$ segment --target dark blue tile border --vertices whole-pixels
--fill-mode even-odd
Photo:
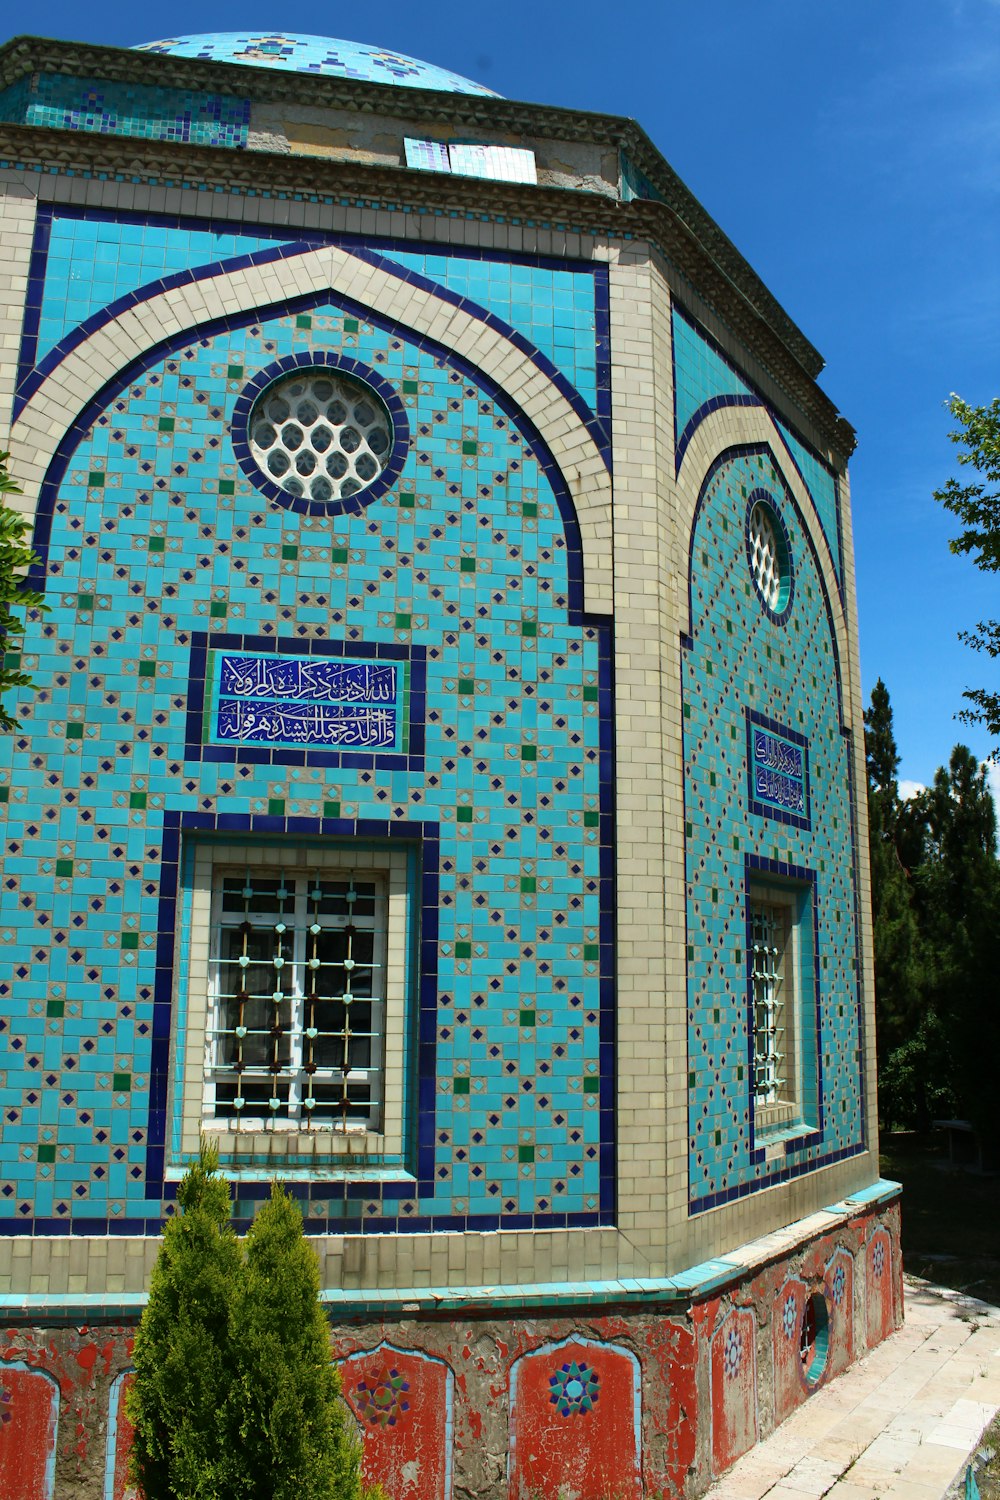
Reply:
[[[184,759],[224,763],[319,766],[423,772],[424,767],[426,703],[426,647],[366,641],[339,641],[245,634],[194,632],[190,635],[191,649]],[[203,739],[203,717],[206,704],[208,651],[265,652],[279,655],[366,658],[402,661],[409,663],[409,718],[406,726],[407,744],[405,753],[383,752],[362,753],[233,744],[223,745],[206,744]]]
[[[748,803],[750,812],[755,815],[805,830],[811,829],[811,808],[809,774],[809,750],[807,737],[771,718],[747,707],[746,716]],[[804,791],[805,815],[798,815],[788,809],[760,801],[754,796],[752,735],[754,726],[791,741],[802,749],[804,765],[803,787]]]

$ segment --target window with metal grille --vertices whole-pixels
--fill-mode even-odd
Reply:
[[[213,913],[208,996],[206,1119],[237,1127],[379,1129],[382,1109],[387,913],[385,882],[374,872],[278,870],[217,868],[213,873]]]
[[[790,906],[763,899],[751,892],[750,909],[752,1011],[753,1023],[753,1084],[755,1104],[763,1106],[785,1103],[790,1096],[792,1054],[788,1009],[793,997],[788,993],[791,976],[788,953],[791,924]]]

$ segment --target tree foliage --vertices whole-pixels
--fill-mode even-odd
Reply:
[[[145,1500],[379,1500],[380,1491],[361,1492],[360,1446],[339,1399],[339,1376],[330,1359],[328,1326],[319,1298],[319,1266],[303,1234],[301,1212],[277,1183],[242,1244],[231,1227],[229,1185],[219,1174],[216,1149],[203,1141],[200,1157],[187,1173],[178,1192],[179,1212],[168,1221],[134,1348],[135,1376],[127,1408],[135,1430],[129,1473]]]
[[[880,1116],[885,1124],[926,1129],[934,1118],[960,1115],[973,1121],[984,1140],[1000,1136],[1000,1093],[994,1085],[995,1059],[1000,1043],[1000,868],[996,860],[997,818],[985,770],[965,746],[955,746],[948,767],[939,768],[932,785],[910,800],[900,800],[896,778],[898,764],[888,692],[879,681],[865,716],[869,793]]]
[[[951,441],[965,450],[958,455],[959,466],[973,468],[982,478],[966,485],[953,476],[934,497],[958,518],[964,529],[949,543],[953,553],[969,555],[977,567],[986,572],[1000,571],[1000,397],[984,406],[972,406],[953,393],[948,402],[948,410],[959,425],[948,435]],[[1000,736],[1000,692],[975,687],[962,695],[973,705],[958,715],[965,723],[985,725],[992,736]],[[960,638],[974,649],[995,658],[1000,654],[1000,621],[993,619],[978,622],[974,630],[961,632]]]
[[[9,453],[0,451],[0,696],[17,687],[34,687],[33,680],[9,659],[25,629],[24,617],[14,612],[23,609],[47,610],[42,594],[27,584],[24,576],[27,569],[39,561],[26,542],[29,530],[28,522],[5,503],[3,497],[23,493],[10,475],[8,468]],[[0,704],[0,730],[7,731],[15,727],[15,721]]]
[[[128,1415],[136,1431],[130,1459],[130,1475],[146,1500],[217,1500],[234,1492],[225,1487],[231,1435],[232,1397],[238,1366],[234,1305],[243,1279],[243,1256],[231,1224],[229,1185],[216,1174],[218,1159],[213,1147],[203,1143],[199,1161],[192,1166],[178,1188],[179,1211],[166,1223],[162,1247],[152,1275],[149,1300],[136,1335],[133,1359],[136,1377],[128,1396]]]

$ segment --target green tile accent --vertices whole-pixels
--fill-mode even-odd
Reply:
[[[214,618],[226,617],[229,604],[225,601],[212,601],[210,604],[210,616]]]
[[[143,791],[132,791],[129,797],[129,808],[135,810],[141,810],[146,808],[147,804],[147,793]]]
[[[472,954],[472,946],[470,941],[462,940],[457,940],[454,945],[455,957],[459,959],[471,958]]]
[[[600,1079],[594,1075],[586,1075],[583,1080],[583,1091],[586,1093],[594,1093],[599,1092],[600,1086]]]
[[[94,594],[82,593],[78,595],[78,609],[92,612],[94,605]]]
[[[229,480],[219,480],[218,485],[218,492],[222,495],[233,495],[235,492],[235,481]]]
[[[302,329],[309,329],[312,325],[312,320],[311,315],[296,315],[296,327]],[[347,325],[347,320],[345,320],[345,329]],[[356,324],[355,329],[356,332]]]
[[[478,453],[478,443],[473,440],[463,440],[462,445],[462,450],[463,455],[474,455]]]
[[[521,626],[521,633],[522,637],[537,637],[537,622],[532,620],[523,620]]]
[[[518,1145],[518,1159],[519,1163],[526,1163],[533,1162],[535,1158],[535,1147],[532,1145]]]
[[[464,556],[460,558],[460,571],[463,573],[475,573],[476,569],[476,558]]]
[[[121,948],[124,950],[137,950],[139,943],[138,933],[126,931],[121,934]]]
[[[162,432],[173,432],[175,428],[175,419],[171,417],[161,417],[158,421],[158,430]]]
[[[355,318],[349,318],[345,317],[343,324],[345,332],[355,333],[359,331],[359,320]],[[309,326],[308,324],[304,325],[299,326]]]
[[[522,894],[531,894],[536,892],[536,878],[533,876],[522,876],[520,879],[520,890]]]
[[[4,653],[3,659],[4,665],[7,669],[13,670],[17,670],[21,668],[22,654],[18,651],[9,651]]]
[[[0,803],[8,803],[10,790],[8,786],[0,787]]]
[[[71,722],[66,725],[66,739],[82,739],[84,734],[84,727],[82,723],[78,722]]]
[[[101,471],[90,471],[88,477],[88,487],[103,487],[105,483],[105,474]]]
[[[599,826],[600,820],[600,813],[596,810],[585,810],[584,815],[584,826],[592,828]]]
[[[472,823],[475,812],[471,806],[459,805],[456,810],[456,821],[462,823]]]
[[[52,999],[47,1002],[46,1007],[46,1016],[49,1018],[63,1018],[65,1011],[65,1000]]]
[[[415,497],[412,493],[404,493],[399,494],[398,501],[399,506],[403,508],[415,508]]]
[[[331,551],[331,562],[334,564],[346,564],[348,561],[348,549],[344,548],[333,548]]]
[[[115,1092],[126,1092],[131,1090],[131,1074],[127,1072],[113,1073],[112,1087]]]
[[[527,518],[537,518],[538,507],[536,502],[522,502],[521,509],[522,515]]]
[[[404,380],[402,383],[402,389],[404,394],[419,394],[419,382],[412,380]]]
[[[241,364],[230,364],[227,368],[227,378],[232,379],[238,379],[242,377],[244,373],[244,366]]]
[[[329,819],[339,819],[341,815],[341,805],[340,801],[325,801],[323,804],[323,817]]]
[[[460,695],[471,696],[475,694],[475,679],[459,679],[457,691]]]
[[[37,1147],[36,1154],[38,1162],[43,1163],[54,1163],[56,1151],[56,1147],[54,1143],[40,1143]]]
[[[522,1027],[535,1027],[536,1012],[533,1009],[525,1010],[521,1009],[519,1013],[519,1025]]]
[[[145,660],[139,662],[138,671],[139,677],[154,677],[156,674],[156,665],[155,661],[149,660]]]
[[[269,816],[285,816],[286,801],[282,798],[269,798],[267,803]]]
[[[56,860],[56,876],[62,878],[72,876],[74,869],[74,861],[70,858],[62,858]]]
[[[591,962],[599,961],[600,955],[600,948],[599,944],[585,944],[583,951],[584,961]]]
[[[453,1093],[457,1095],[467,1095],[470,1091],[470,1079],[466,1076],[460,1076],[453,1079]]]
[[[522,744],[520,757],[522,761],[535,761],[537,758],[537,747],[533,744]]]
[[[583,690],[583,697],[584,701],[594,702],[598,701],[599,691],[597,684],[585,684]]]
[[[151,536],[148,541],[148,551],[152,553],[162,553],[165,549],[165,538],[161,536]]]
[[[283,560],[296,560],[298,557],[298,546],[286,544],[281,547],[281,556]]]
[[[395,618],[395,627],[398,629],[409,629],[411,626],[411,615],[408,613],[396,613]]]

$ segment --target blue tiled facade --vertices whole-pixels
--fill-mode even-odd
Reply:
[[[691,1209],[700,1211],[864,1150],[864,1103],[859,1065],[863,1042],[858,954],[854,795],[849,737],[843,731],[838,648],[813,545],[770,453],[763,446],[720,457],[705,482],[691,541],[690,636],[682,651],[688,964],[688,1039]],[[769,877],[783,882],[808,902],[801,969],[800,1114],[774,1154],[754,1121],[747,904],[750,881]],[[788,608],[778,617],[765,607],[751,581],[745,541],[749,506],[764,496],[785,525],[793,578]],[[774,771],[757,781],[763,763]]]
[[[844,581],[840,513],[836,479],[827,465],[776,415],[750,381],[683,309],[675,304],[672,321],[675,392],[675,439],[678,468],[693,434],[708,413],[729,406],[761,406],[768,409],[807,488],[828,543],[839,582]]]
[[[2,1047],[24,1073],[8,1120],[0,1213],[8,1223],[157,1223],[164,1210],[163,1168],[177,1157],[166,1108],[168,1039],[183,1014],[184,972],[170,974],[174,928],[185,907],[185,850],[212,831],[259,839],[354,838],[376,845],[403,838],[420,875],[422,941],[411,981],[406,1152],[414,1184],[322,1183],[310,1189],[313,1223],[412,1227],[607,1221],[611,1200],[609,629],[582,618],[576,528],[558,477],[531,431],[474,373],[390,329],[323,302],[165,351],[133,372],[87,418],[87,434],[63,449],[36,531],[54,611],[25,641],[25,662],[52,687],[33,701],[23,736],[7,742],[7,912],[25,982],[8,986]],[[411,445],[397,488],[353,513],[314,518],[262,501],[236,463],[226,425],[249,379],[284,358],[311,353],[371,370],[398,391]],[[409,754],[340,754],[191,743],[190,695],[204,679],[206,649],[356,654],[355,642],[420,662],[419,693],[411,693]],[[53,284],[72,290],[63,262],[52,262]],[[176,256],[202,249],[179,229]]]
[[[562,398],[610,473],[613,424],[628,443],[630,411],[613,403],[610,259],[535,254],[519,220],[513,252],[464,231],[453,245],[329,228],[331,218],[264,210],[261,227],[168,213],[42,202],[36,212],[13,410],[15,425],[70,354],[113,320],[165,292],[196,286],[207,320],[116,371],[61,441],[40,495],[34,536],[51,613],[30,625],[22,660],[40,690],[24,696],[20,731],[0,743],[0,797],[8,817],[0,919],[13,976],[0,984],[0,1055],[11,1100],[0,1134],[0,1232],[157,1232],[190,1149],[191,1081],[183,1062],[186,1033],[203,1001],[190,948],[195,855],[209,844],[400,851],[408,870],[402,1136],[360,1164],[295,1179],[315,1231],[601,1227],[616,1224],[616,1029],[618,1014],[615,798],[631,767],[615,764],[614,616],[586,614],[580,520],[592,480],[561,469],[530,420],[469,356],[325,290],[234,314],[212,286],[238,270],[274,268],[276,285],[317,249],[332,244],[366,270],[453,309]],[[827,461],[756,383],[670,291],[674,450],[655,473],[656,504],[697,492],[679,670],[684,719],[655,730],[683,747],[687,1050],[663,1065],[686,1071],[689,1093],[687,1164],[692,1215],[866,1150],[853,748],[842,705],[844,572],[839,483]],[[249,411],[271,380],[310,363],[369,381],[390,415],[391,450],[371,487],[345,500],[294,498],[261,471],[248,443]],[[8,90],[0,105],[17,122],[230,147],[246,143],[246,100],[39,75]],[[796,1106],[780,1128],[754,1111],[749,892],[763,881],[792,894],[798,931]],[[458,91],[489,92],[397,55],[304,37],[204,37],[150,43],[149,52]],[[393,680],[391,704],[269,699],[263,720],[222,683],[233,662],[266,662],[276,681]],[[773,511],[788,579],[785,596],[765,604],[749,561],[749,509],[762,496]],[[707,477],[691,478],[703,422],[739,406],[773,441],[718,452]],[[230,1158],[241,1225],[268,1187]],[[659,195],[622,155],[623,198]],[[787,486],[799,475],[808,517]]]

